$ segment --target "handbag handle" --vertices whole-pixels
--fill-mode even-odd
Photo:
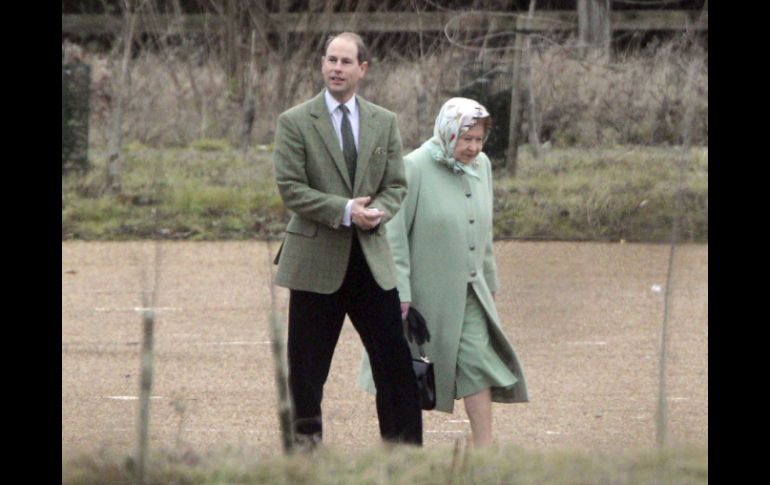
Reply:
[[[421,360],[427,363],[431,362],[430,361],[423,350],[423,349],[422,345],[417,345],[419,354]]]

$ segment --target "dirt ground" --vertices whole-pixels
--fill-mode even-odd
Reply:
[[[150,294],[157,278],[154,371],[151,406],[151,446],[155,449],[182,446],[201,452],[236,447],[271,453],[281,450],[269,325],[271,263],[277,245],[258,242],[129,242],[63,242],[62,251],[62,452],[89,452],[102,448],[133,453],[136,447],[143,292]],[[532,402],[524,404],[494,404],[495,441],[536,449],[616,450],[623,448],[645,448],[655,446],[659,372],[659,353],[665,310],[669,245],[541,242],[498,242],[495,246],[501,287],[496,299],[505,329],[522,361]],[[708,445],[708,245],[682,245],[675,250],[669,292],[667,357],[665,368],[669,444]],[[380,443],[373,397],[354,386],[362,347],[350,322],[345,323],[324,397],[325,442],[338,448],[351,449]],[[470,431],[461,401],[452,413],[424,412],[424,445],[450,444]],[[277,287],[274,300],[284,326],[288,291]]]

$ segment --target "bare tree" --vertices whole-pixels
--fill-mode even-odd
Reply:
[[[610,0],[578,0],[577,4],[578,16],[579,47],[584,55],[593,52],[608,61],[610,54],[611,33],[610,18]]]
[[[277,70],[276,91],[273,97],[275,111],[279,112],[286,108],[290,102],[290,98],[296,91],[301,82],[307,79],[312,72],[319,70],[320,56],[312,56],[322,47],[328,33],[328,22],[333,12],[333,4],[329,2],[323,2],[319,0],[311,0],[307,10],[299,20],[303,25],[305,33],[290,37],[286,28],[280,28],[278,34],[278,45],[270,50],[269,57],[276,58]],[[279,0],[279,17],[281,22],[286,22],[289,11],[289,0]]]
[[[534,92],[534,84],[533,77],[534,73],[533,60],[533,49],[531,37],[532,36],[528,35],[525,44],[525,48],[527,71],[527,81],[528,109],[529,145],[534,157],[539,159],[540,151],[540,145],[538,133],[538,127],[536,107]],[[534,15],[536,0],[530,0],[527,21],[528,28],[530,26]]]
[[[280,29],[278,34],[279,42],[277,53],[280,63],[278,69],[277,89],[275,98],[278,104],[278,111],[280,111],[285,107],[285,103],[288,72],[291,67],[291,63],[286,62],[290,49],[288,32],[284,29]],[[283,15],[288,14],[288,0],[279,0],[279,13]]]
[[[129,66],[138,12],[143,8],[147,0],[143,0],[135,9],[133,0],[124,0],[122,5],[124,24],[122,37],[123,47],[123,55],[120,74],[116,91],[116,99],[113,117],[111,134],[109,142],[108,159],[106,174],[106,186],[107,190],[118,193],[121,191],[120,145],[122,138],[122,130],[123,112],[125,108],[125,103],[129,96],[130,88],[130,73]]]
[[[171,36],[180,38],[182,49],[186,50],[188,43],[188,37],[184,29],[184,17],[181,7],[180,0],[172,0],[173,14],[167,25],[163,25],[157,6],[157,0],[150,0],[147,5],[145,17],[149,23],[153,25],[153,31],[157,32],[157,41],[160,48],[159,54],[163,60],[162,65],[165,69],[174,87],[173,91],[176,99],[176,114],[173,118],[172,125],[176,132],[178,141],[183,142],[186,138],[182,126],[182,108],[185,104],[185,92],[178,70],[178,65],[181,60],[178,54],[179,48],[172,45],[169,39]],[[194,76],[189,77],[195,94]],[[199,99],[195,98],[193,103],[199,107]]]
[[[521,92],[522,78],[521,74],[524,55],[524,50],[526,47],[527,41],[519,26],[526,25],[526,20],[520,23],[520,18],[517,18],[516,25],[517,26],[514,43],[514,47],[511,86],[511,96],[510,115],[508,139],[508,146],[506,152],[506,162],[505,169],[510,175],[515,175],[517,167],[519,139],[519,135],[521,130],[522,100]]]
[[[245,155],[248,149],[250,138],[255,116],[256,106],[253,94],[254,76],[254,64],[256,37],[256,32],[252,29],[251,36],[251,40],[250,59],[247,76],[246,90],[243,105],[243,125],[241,131],[241,137],[240,141],[241,149]]]

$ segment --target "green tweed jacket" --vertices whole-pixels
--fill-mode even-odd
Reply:
[[[292,212],[283,243],[275,259],[278,266],[275,282],[279,286],[325,294],[333,293],[341,286],[347,267],[353,232],[357,232],[363,252],[376,282],[385,290],[396,287],[395,266],[386,235],[386,224],[398,210],[407,190],[400,135],[395,114],[358,96],[360,130],[357,167],[354,181],[350,180],[340,145],[322,92],[312,99],[288,110],[279,116],[275,138],[274,171],[279,192],[286,207]],[[368,231],[342,225],[345,206],[349,198],[371,196],[370,207],[382,210],[384,215],[379,225]]]

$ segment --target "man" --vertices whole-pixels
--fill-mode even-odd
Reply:
[[[275,284],[290,288],[288,341],[289,385],[293,404],[295,445],[312,449],[322,441],[321,401],[333,354],[346,313],[354,325],[371,359],[381,437],[387,442],[422,444],[422,421],[410,351],[404,337],[393,260],[385,232],[385,223],[393,217],[406,193],[406,181],[401,152],[401,142],[395,114],[371,103],[355,94],[356,88],[368,69],[366,48],[358,34],[342,33],[327,41],[321,68],[326,89],[312,99],[279,115],[275,141],[274,168],[277,185],[285,205],[293,213],[286,229],[286,236],[276,259],[278,266]]]

